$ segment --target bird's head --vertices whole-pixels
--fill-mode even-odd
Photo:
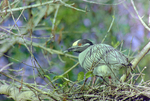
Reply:
[[[87,39],[80,39],[76,41],[71,45],[73,46],[64,51],[64,53],[74,51],[72,52],[76,52],[80,53],[86,49],[90,46],[94,44],[93,43]]]

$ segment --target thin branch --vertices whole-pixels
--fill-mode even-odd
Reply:
[[[133,84],[135,84],[137,80],[138,80],[140,76],[144,76],[142,75],[145,69],[146,69],[146,65],[142,70],[143,71],[139,71],[140,74],[138,76],[134,81]],[[140,85],[142,82],[139,84]],[[139,69],[139,68],[138,67],[138,69]],[[141,81],[142,81],[142,80],[141,79]]]
[[[35,8],[36,7],[45,5],[49,4],[53,4],[54,2],[52,1],[47,1],[49,2],[40,3],[36,4],[23,7],[15,8],[11,9],[7,9],[7,11],[8,12],[10,12],[13,11],[11,12],[23,10],[31,8]],[[2,10],[4,11],[0,11],[0,13],[5,13],[6,11],[6,10]],[[55,0],[55,1],[56,2],[60,0]]]
[[[34,47],[38,47],[45,50],[45,51],[48,51],[49,53],[51,53],[51,54],[59,54],[59,55],[64,55],[72,58],[77,58],[77,56],[74,56],[69,54],[64,54],[63,52],[57,50],[51,49],[50,48],[47,48],[42,45],[39,43],[32,42],[32,44]],[[31,45],[31,41],[28,41],[28,40],[24,41],[21,38],[16,38],[16,40],[19,43],[24,45],[24,42],[26,42],[27,45]],[[25,39],[24,40],[25,40]]]
[[[13,62],[10,63],[0,69],[0,72],[4,71],[3,70],[11,65],[13,65]]]
[[[131,0],[132,5],[139,19],[145,28],[149,31],[150,31],[150,29],[145,23],[140,16],[137,10],[133,1],[134,0]]]
[[[58,13],[58,11],[60,7],[60,5],[56,6],[56,11],[55,12],[53,21],[52,26],[52,30],[54,30],[56,22],[56,18]]]
[[[115,16],[113,14],[112,18],[113,18],[109,28],[107,32],[110,32],[111,29],[115,19]]]
[[[59,76],[63,76],[62,77],[67,74],[69,73],[67,72],[69,72],[76,67],[79,63],[78,61],[75,65],[74,65],[64,73]],[[51,81],[53,82],[55,81],[59,78],[57,78],[53,80]]]
[[[132,68],[135,69],[137,65],[141,60],[150,50],[150,42],[148,42],[148,43],[142,50],[138,56],[136,56],[136,58],[131,62],[133,66]]]
[[[46,5],[49,4],[56,5],[58,4],[54,4],[54,1],[47,1],[49,2],[40,3],[36,4],[23,7],[15,8],[11,9],[7,9],[7,12],[11,12],[12,10],[12,12],[21,10],[25,9],[24,10],[26,9],[33,8],[40,6]],[[82,10],[74,7],[68,4],[67,4],[61,0],[55,0],[55,2],[60,2],[59,1],[65,6],[76,10],[83,12],[87,12],[84,10]],[[0,9],[0,13],[6,13],[6,10],[1,11]]]
[[[74,65],[64,73],[58,76],[61,78],[61,77],[67,81],[69,81],[67,79],[63,77],[65,75],[73,69],[80,63],[78,62]],[[54,82],[60,78],[55,78],[57,79],[52,80],[52,82]],[[44,89],[45,88],[47,87],[49,83],[46,85],[44,85],[46,86],[42,88]]]
[[[121,2],[113,3],[106,4],[107,2],[107,0],[106,1],[105,3],[105,0],[101,2],[94,2],[93,0],[89,1],[88,0],[84,0],[82,1],[95,4],[108,5],[117,5],[121,4],[127,0],[122,0]],[[99,0],[97,0],[97,1],[98,1]]]
[[[67,4],[61,0],[60,1],[63,5],[64,3],[64,6],[74,9],[78,11],[84,12],[88,12],[87,11],[76,8],[72,6],[74,4],[69,4],[71,5]]]

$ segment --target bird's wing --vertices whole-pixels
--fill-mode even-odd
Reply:
[[[84,56],[82,61],[82,65],[80,65],[84,67],[84,68],[89,70],[92,67],[96,67],[100,65],[107,65],[121,67],[124,65],[130,64],[128,63],[128,59],[125,56],[125,55],[120,52],[112,47],[108,45],[104,44],[96,44],[88,48],[84,51],[84,55],[82,56]]]

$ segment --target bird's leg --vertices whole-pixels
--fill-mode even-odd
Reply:
[[[92,84],[92,88],[94,86],[96,78],[96,76],[94,76],[93,79]]]
[[[87,83],[88,78],[86,78],[83,85],[82,84],[81,91],[83,91],[86,81]]]
[[[108,76],[109,82],[110,85],[111,83],[112,79],[111,81],[111,76]]]
[[[96,77],[100,77],[107,85],[109,85],[107,81],[101,76],[96,75]]]
[[[112,80],[111,76],[108,76],[109,82],[109,84],[110,86],[112,82]],[[111,86],[110,87],[109,91],[111,92]]]
[[[109,85],[107,81],[101,76],[100,76],[107,85]]]

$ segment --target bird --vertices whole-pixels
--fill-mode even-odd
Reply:
[[[93,44],[90,40],[86,39],[79,39],[73,43],[71,47],[64,51],[64,53],[69,52],[75,52],[79,53],[78,60],[81,66],[82,67],[87,71],[92,71],[95,76],[98,76],[103,78],[107,77],[111,78],[111,79],[116,81],[116,78],[119,72],[119,68],[120,69],[124,67],[127,67],[132,65],[129,61],[129,59],[122,53],[116,49],[111,46],[107,44]]]

